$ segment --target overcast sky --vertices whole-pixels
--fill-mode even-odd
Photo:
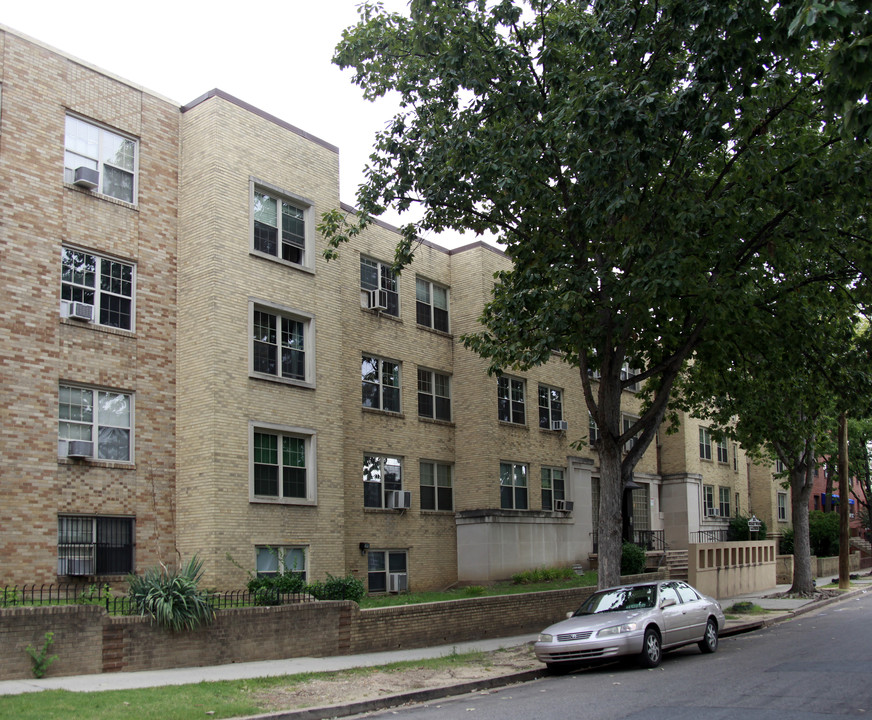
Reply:
[[[184,105],[215,87],[225,91],[340,148],[340,192],[342,200],[353,205],[375,132],[383,127],[396,108],[391,102],[365,103],[358,87],[351,83],[351,71],[340,71],[330,60],[344,28],[356,23],[358,0],[261,0],[249,3],[194,0],[144,0],[138,3],[115,0],[89,0],[85,3],[53,0],[19,0],[2,4],[0,23]],[[474,235],[427,237],[449,248],[476,240]],[[386,8],[405,10],[408,0],[382,0]],[[410,218],[386,214],[383,219],[395,225]]]

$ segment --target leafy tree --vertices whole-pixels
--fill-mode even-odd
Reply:
[[[809,530],[811,550],[812,554],[819,557],[832,557],[839,554],[839,536],[840,532],[839,517],[837,513],[826,513],[822,511],[810,511],[809,516]]]
[[[830,0],[826,2],[806,0],[790,27],[790,33],[826,43],[829,49],[827,64],[827,75],[824,84],[827,102],[836,114],[843,116],[845,130],[859,139],[872,140],[872,108],[868,101],[872,96],[872,10],[871,0]]]
[[[701,347],[724,348],[722,328],[764,313],[777,297],[830,277],[833,244],[857,245],[859,207],[866,208],[869,156],[841,142],[819,93],[826,52],[787,31],[800,2],[735,4],[696,0],[574,2],[570,0],[411,0],[409,16],[387,12],[379,4],[362,4],[360,23],[345,31],[334,58],[371,100],[395,91],[402,108],[377,137],[364,185],[358,190],[358,214],[327,211],[319,227],[330,241],[329,258],[389,205],[401,211],[419,203],[424,210],[421,219],[404,227],[396,252],[397,270],[412,261],[418,235],[447,228],[494,233],[505,246],[513,268],[498,275],[494,293],[481,318],[483,331],[464,338],[465,345],[489,360],[491,371],[523,370],[551,360],[555,352],[577,369],[586,403],[600,430],[599,585],[616,584],[621,570],[621,492],[665,416],[672,388],[689,358]],[[622,390],[643,381],[646,405],[640,419],[625,430],[621,423]],[[621,376],[624,365],[639,369],[635,376]]]
[[[859,516],[862,520],[866,530],[872,530],[872,417],[867,416],[859,418],[849,418],[848,422],[849,442],[849,468],[850,476],[855,484],[852,489],[852,495],[858,505]]]
[[[752,535],[749,524],[750,517],[745,515],[738,515],[730,519],[728,535],[730,541],[745,541],[763,539],[767,538],[767,527],[764,521],[760,520],[760,526],[754,537]]]

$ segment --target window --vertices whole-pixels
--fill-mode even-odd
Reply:
[[[396,273],[387,264],[361,256],[360,277],[361,289],[368,292],[379,291],[378,297],[381,303],[385,308],[382,313],[399,317],[399,304],[398,283]]]
[[[132,204],[136,195],[137,141],[68,114],[66,118],[65,136],[64,181],[70,183],[76,182],[76,169],[84,167],[98,172],[98,192]]]
[[[293,312],[287,309],[253,302],[250,305],[250,321],[252,342],[251,351],[251,368],[254,375],[267,379],[276,379],[297,384],[301,383],[314,384],[314,364],[313,351],[314,319],[310,314]]]
[[[372,455],[365,455],[363,461],[364,507],[373,508],[389,508],[388,496],[391,492],[402,490],[402,460],[396,457]]]
[[[420,506],[422,510],[453,511],[453,496],[452,465],[426,461],[421,461],[420,466]]]
[[[130,462],[132,454],[132,395],[110,391],[103,391],[61,384],[59,388],[59,455],[64,457],[72,455],[108,460]]]
[[[525,425],[525,394],[524,381],[501,376],[498,380],[498,412],[500,421]]]
[[[719,487],[719,513],[721,517],[727,518],[731,516],[731,508],[730,504],[731,496],[731,490],[727,487]]]
[[[555,503],[559,500],[565,500],[564,469],[544,467],[541,470],[541,487],[542,509],[551,511],[555,510]]]
[[[787,497],[786,493],[778,492],[777,495],[777,520],[780,522],[787,522]],[[815,500],[817,501],[817,496],[815,496]]]
[[[398,363],[369,356],[363,356],[361,368],[362,386],[362,401],[363,407],[399,413],[401,408],[400,401],[400,367]]]
[[[708,460],[712,460],[712,447],[710,430],[706,428],[700,427],[699,430],[699,454],[701,459]]]
[[[638,417],[622,414],[622,434],[628,432],[639,419]],[[639,433],[631,437],[624,443],[624,452],[628,452],[635,446]]]
[[[785,472],[785,466],[783,462],[779,459],[776,459],[775,464],[775,471],[778,475]]]
[[[133,573],[134,568],[134,530],[135,522],[133,518],[70,516],[58,516],[58,575],[109,575]]]
[[[543,429],[552,430],[552,423],[563,420],[562,407],[562,390],[539,384],[538,389],[539,419],[539,427]]]
[[[528,508],[527,479],[527,465],[512,463],[500,463],[500,496],[502,509],[509,509],[524,510]]]
[[[251,502],[275,502],[299,504],[314,504],[316,499],[315,444],[314,432],[303,428],[289,428],[263,423],[250,423],[251,459]]]
[[[278,190],[257,185],[252,180],[252,248],[253,252],[296,265],[311,267],[311,210],[313,205],[311,201]]]
[[[451,422],[450,379],[448,375],[442,374],[432,371],[418,368],[418,416]]]
[[[420,325],[444,332],[449,332],[448,296],[448,289],[420,278],[416,278],[416,321]]]
[[[622,366],[620,376],[621,381],[624,382],[629,380],[639,373],[636,369],[631,369],[626,362]],[[640,388],[638,382],[632,382],[624,388],[626,389],[635,392]]]
[[[736,443],[732,443],[733,459],[733,468],[734,472],[738,473],[738,447]]]
[[[61,296],[62,315],[68,317],[72,314],[72,303],[79,303],[90,306],[92,320],[101,325],[133,331],[133,309],[134,265],[65,247],[62,251]]]
[[[369,550],[368,555],[368,589],[369,593],[397,592],[406,591],[408,587],[407,554],[405,550]]]
[[[601,434],[595,420],[589,412],[589,441],[591,446],[598,444],[601,439]]]
[[[716,516],[718,512],[714,505],[714,486],[708,485],[704,485],[703,488],[704,516],[707,517]]]
[[[305,581],[307,576],[306,569],[306,553],[304,547],[289,547],[257,546],[256,551],[256,571],[257,577],[273,577],[280,574],[291,573],[299,576]]]
[[[725,440],[716,440],[716,446],[717,460],[719,463],[726,464],[728,463],[728,451],[727,444]]]

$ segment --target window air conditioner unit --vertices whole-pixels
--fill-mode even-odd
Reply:
[[[367,304],[368,309],[377,310],[387,310],[388,305],[387,302],[387,293],[379,290],[368,291]]]
[[[93,320],[93,314],[94,310],[93,306],[86,303],[78,302],[71,302],[69,305],[68,316],[73,319],[88,321],[89,322]]]
[[[573,501],[559,500],[555,500],[555,511],[566,512],[572,512],[574,505]]]
[[[552,431],[566,431],[568,428],[568,422],[564,420],[558,420],[556,421],[552,421],[551,426]]]
[[[97,170],[83,166],[78,168],[74,172],[74,184],[78,186],[91,190],[97,188],[99,184],[99,174]]]
[[[407,577],[407,573],[389,573],[389,592],[403,592],[407,590],[408,586]]]
[[[93,456],[93,441],[69,440],[67,446],[67,457],[74,458],[85,458]]]
[[[409,509],[411,506],[411,491],[389,491],[387,495],[387,507],[391,509]]]
[[[58,575],[76,576],[77,575],[90,575],[94,574],[93,569],[93,561],[89,558],[58,558]]]

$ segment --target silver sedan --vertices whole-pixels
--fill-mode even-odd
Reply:
[[[622,586],[600,590],[589,597],[576,612],[569,614],[567,619],[550,626],[541,632],[535,645],[535,655],[553,671],[565,672],[581,664],[606,660],[621,656],[636,656],[644,667],[655,667],[661,663],[663,651],[694,643],[706,654],[717,650],[719,633],[725,623],[723,611],[717,600],[703,595],[684,581],[661,581]]]

